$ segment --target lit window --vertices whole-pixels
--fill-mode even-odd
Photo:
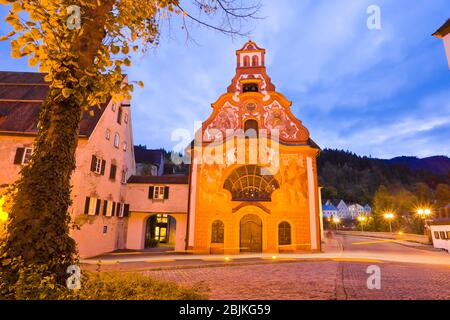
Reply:
[[[108,200],[106,203],[106,209],[105,216],[110,217],[113,215],[112,208],[113,210],[113,201]]]
[[[157,223],[168,223],[168,215],[166,214],[157,214]]]
[[[25,147],[24,152],[22,160],[22,164],[27,164],[30,159],[33,152],[33,149],[31,148],[26,148]]]
[[[119,148],[120,138],[118,133],[116,133],[114,137],[114,146],[117,148]]]
[[[109,129],[106,130],[105,138],[108,140],[110,140],[110,134],[111,134]]]
[[[154,194],[153,198],[156,199],[164,199],[164,188],[165,190],[164,186],[155,186],[154,189]]]
[[[128,170],[124,169],[122,171],[121,179],[121,183],[125,184],[127,180],[127,171]]]
[[[91,197],[90,196],[89,201],[87,214],[93,216],[97,214],[97,207],[98,199],[95,197]]]

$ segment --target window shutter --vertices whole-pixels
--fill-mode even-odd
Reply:
[[[149,188],[149,192],[148,197],[149,199],[153,199],[154,193],[154,186],[150,186]]]
[[[166,186],[164,188],[164,199],[168,199],[169,197],[169,188],[170,187]]]
[[[130,205],[128,204],[124,204],[124,212],[123,216],[126,217],[130,216],[129,215],[129,209]]]
[[[110,176],[109,178],[113,180],[115,180],[117,168],[117,166],[113,164],[111,164]]]
[[[106,164],[106,160],[102,160],[101,169],[101,175],[104,175],[105,171]]]
[[[84,214],[86,214],[87,215],[89,211],[90,197],[86,197],[85,206]]]
[[[122,204],[119,202],[117,204],[116,216],[119,217],[120,213],[121,207]]]
[[[107,214],[107,207],[108,201],[106,200],[104,200],[103,213],[104,216],[108,215]]]
[[[114,216],[115,214],[116,201],[115,203],[114,201],[112,205],[111,216]]]
[[[25,148],[18,148],[17,147],[15,156],[14,160],[14,164],[22,164],[23,155],[25,150]]]
[[[97,199],[96,204],[95,215],[99,215],[101,203],[101,200],[99,199]]]
[[[92,155],[91,166],[91,171],[95,172],[96,167],[96,163],[97,159],[95,155]]]

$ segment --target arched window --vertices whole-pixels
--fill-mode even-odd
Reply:
[[[244,56],[243,61],[244,67],[249,67],[250,65],[250,57],[248,56]]]
[[[254,138],[258,137],[258,123],[257,121],[253,119],[248,119],[250,120],[246,120],[244,124],[244,128],[245,136],[247,137]]]
[[[259,66],[259,57],[256,55],[255,54],[252,58],[252,66]]]
[[[115,133],[114,138],[114,146],[117,148],[119,148],[120,138],[118,133]]]
[[[220,220],[215,220],[212,224],[211,243],[224,243],[224,223]]]
[[[281,222],[278,227],[278,231],[279,245],[290,245],[291,243],[291,227],[289,223],[287,222]]]
[[[224,189],[228,190],[232,195],[232,201],[271,201],[271,195],[273,191],[279,188],[279,184],[272,174],[265,174],[268,172],[263,172],[264,168],[254,165],[248,165],[240,167],[233,171],[225,181],[224,185]]]

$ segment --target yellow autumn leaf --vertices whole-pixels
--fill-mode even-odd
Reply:
[[[39,61],[39,59],[35,57],[31,57],[28,61],[28,63],[29,67],[33,67],[37,65]]]
[[[62,95],[66,98],[67,98],[71,95],[72,91],[72,90],[68,88],[64,88],[63,90],[62,88]]]
[[[142,81],[138,81],[137,83],[140,88],[144,88],[144,83]]]

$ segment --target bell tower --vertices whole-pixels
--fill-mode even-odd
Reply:
[[[236,51],[237,60],[236,61],[236,73],[230,86],[228,87],[227,92],[236,94],[234,100],[238,101],[238,96],[240,93],[251,92],[259,92],[265,94],[269,91],[275,91],[275,87],[272,83],[270,77],[266,74],[265,59],[265,50],[257,46],[257,44],[250,40],[240,49]]]

